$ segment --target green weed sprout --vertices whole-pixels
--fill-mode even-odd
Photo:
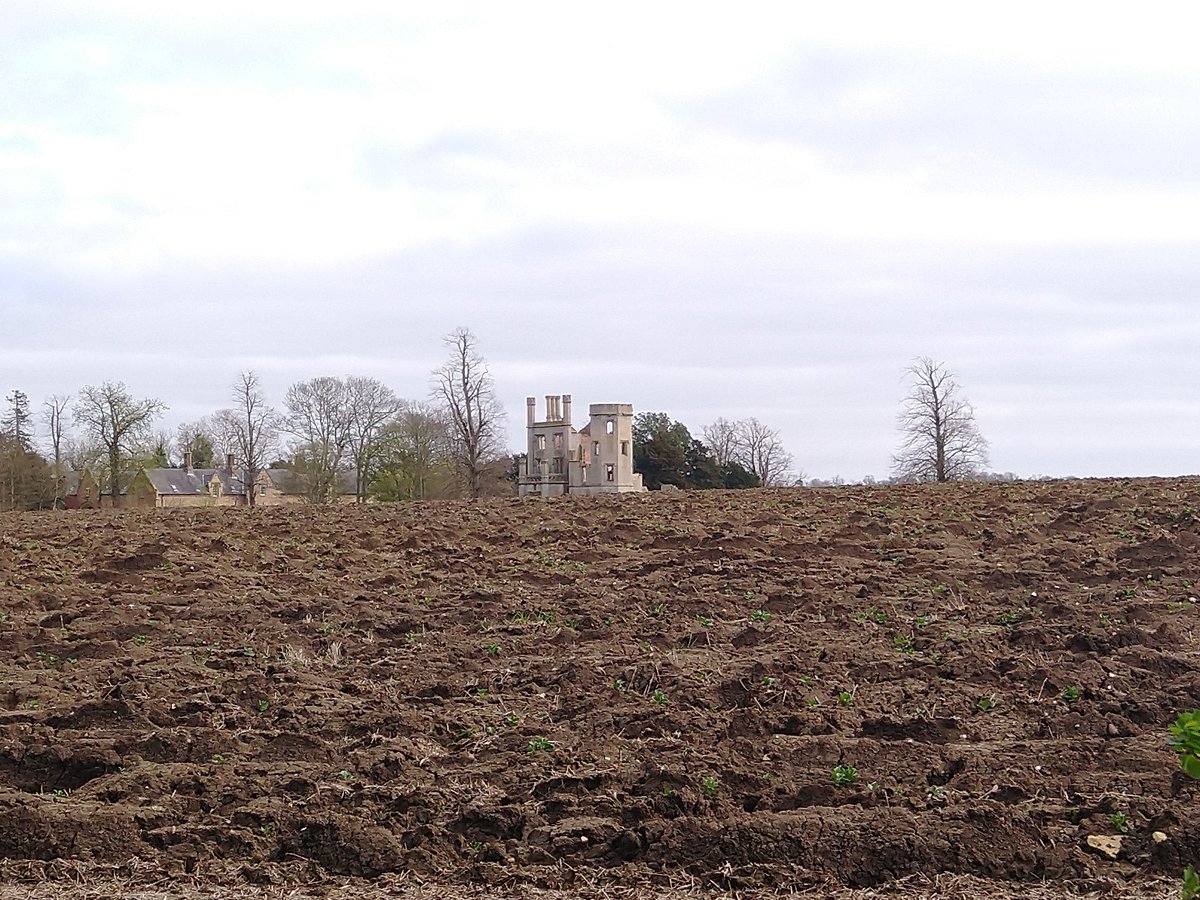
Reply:
[[[858,774],[856,767],[848,765],[837,765],[832,772],[832,778],[835,785],[840,786],[847,786],[852,784],[856,781]]]
[[[1194,867],[1189,865],[1184,871],[1181,895],[1181,900],[1197,900],[1200,896],[1200,876]]]
[[[1181,713],[1169,728],[1171,735],[1169,742],[1180,756],[1180,765],[1185,774],[1194,779],[1200,779],[1200,709],[1189,712]]]
[[[1181,713],[1169,729],[1171,736],[1168,743],[1180,754],[1180,766],[1184,773],[1193,779],[1200,779],[1200,709]],[[1181,891],[1181,900],[1200,900],[1200,875],[1192,864],[1184,870]]]

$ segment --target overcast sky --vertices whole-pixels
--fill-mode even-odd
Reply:
[[[991,468],[1026,475],[1182,474],[1200,472],[1200,22],[1189,4],[868,4],[207,2],[2,0],[0,37],[0,390],[23,389],[33,401],[111,379],[170,404],[164,428],[223,407],[238,370],[258,369],[276,403],[291,382],[320,375],[373,374],[407,398],[424,398],[447,331],[464,324],[477,334],[509,413],[511,446],[523,447],[524,396],[570,392],[581,415],[589,402],[632,402],[638,411],[665,411],[698,433],[713,418],[754,416],[776,427],[809,477],[887,475],[907,364],[925,354],[952,368],[991,446]]]

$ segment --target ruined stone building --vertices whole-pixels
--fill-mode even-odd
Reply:
[[[527,450],[519,476],[519,495],[549,497],[568,493],[584,495],[643,491],[642,477],[633,471],[633,408],[631,404],[607,403],[589,405],[589,423],[577,432],[572,423],[572,403],[570,395],[547,395],[544,419],[537,419],[536,398],[527,398]]]

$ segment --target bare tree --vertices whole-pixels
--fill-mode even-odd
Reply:
[[[779,432],[752,418],[734,421],[721,418],[703,429],[704,442],[713,458],[721,469],[727,470],[734,466],[740,467],[758,479],[758,483],[765,487],[777,487],[794,483],[797,477],[792,473],[793,457],[784,446]]]
[[[307,498],[310,502],[321,503],[331,501],[336,493],[338,473],[344,461],[350,438],[350,419],[347,386],[342,379],[334,377],[319,377],[294,384],[288,389],[285,399],[287,410],[284,428],[297,439],[294,448],[300,474],[305,477]]]
[[[724,469],[734,462],[740,462],[740,455],[741,443],[739,431],[740,422],[732,422],[722,417],[702,429],[702,438],[712,457],[719,467]]]
[[[488,463],[504,452],[503,435],[504,410],[497,396],[486,362],[479,351],[477,339],[469,329],[460,327],[443,339],[450,351],[448,360],[432,373],[432,396],[444,407],[450,426],[456,461],[465,480],[470,496],[474,498],[481,495]]]
[[[764,487],[779,487],[793,482],[794,478],[790,473],[793,461],[792,454],[785,449],[778,431],[765,425],[753,417],[738,423],[739,462],[752,473],[757,476]]]
[[[59,505],[64,499],[63,492],[65,475],[64,458],[64,448],[65,433],[64,414],[70,401],[70,396],[52,395],[43,402],[43,419],[51,452],[51,462],[55,488],[55,505]]]
[[[893,474],[898,480],[924,482],[945,482],[967,478],[984,469],[988,464],[987,443],[978,430],[971,404],[961,396],[953,375],[944,364],[921,356],[905,371],[911,380],[911,389],[898,416],[898,425],[902,438],[901,446],[893,459]]]
[[[122,382],[106,382],[98,387],[88,386],[82,388],[73,409],[73,418],[76,425],[93,442],[103,448],[106,457],[108,486],[114,508],[119,505],[121,476],[125,462],[145,449],[150,438],[153,423],[167,407],[157,399],[134,400]]]
[[[345,379],[346,398],[349,428],[347,449],[355,467],[357,502],[362,503],[366,501],[372,467],[377,456],[381,431],[386,424],[394,419],[403,405],[392,390],[376,379],[362,376],[350,376]]]
[[[256,505],[258,476],[267,467],[270,455],[277,452],[281,422],[277,411],[267,403],[258,374],[250,369],[239,374],[232,387],[231,394],[235,407],[220,410],[214,414],[211,423],[212,442],[216,449],[227,454],[232,453],[241,462],[242,476],[247,503],[251,508]]]

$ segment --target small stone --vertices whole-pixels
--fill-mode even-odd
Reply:
[[[1118,835],[1089,835],[1086,839],[1087,845],[1110,860],[1116,860],[1121,850],[1122,837]]]
[[[1161,831],[1154,831],[1152,834],[1152,839],[1154,843],[1159,844],[1164,842],[1168,839],[1166,834]]]
[[[1107,733],[1111,736],[1118,736],[1120,732],[1118,726],[1114,723],[1108,723],[1107,728]]]

